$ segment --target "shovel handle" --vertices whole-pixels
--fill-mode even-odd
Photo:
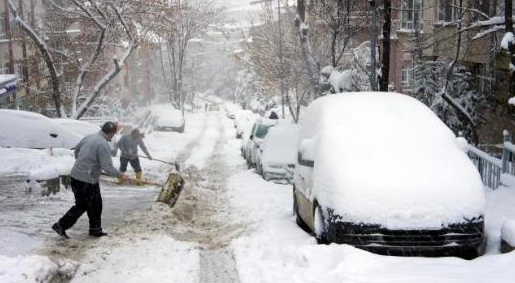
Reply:
[[[178,163],[174,162],[175,163],[168,162],[158,159],[153,158],[151,159],[146,156],[140,155],[138,155],[139,157],[147,159],[154,161],[160,162],[166,164],[174,166],[177,171],[180,171],[180,165]]]

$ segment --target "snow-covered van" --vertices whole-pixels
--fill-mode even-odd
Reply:
[[[363,249],[382,254],[416,256],[459,256],[465,258],[474,258],[484,251],[484,211],[485,201],[484,190],[479,173],[459,144],[453,132],[428,108],[417,100],[401,94],[370,92],[337,94],[317,99],[308,107],[301,124],[293,189],[294,209],[299,226],[313,232],[319,241],[349,244]]]

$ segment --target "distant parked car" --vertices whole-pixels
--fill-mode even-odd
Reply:
[[[73,149],[83,137],[75,133],[60,125],[55,121],[38,113],[16,110],[0,109],[0,147],[25,148],[41,149],[53,147],[54,148],[60,148]]]
[[[258,152],[256,170],[265,180],[283,183],[283,182],[292,183],[297,153],[297,141],[300,128],[297,124],[282,123],[284,124],[279,124],[270,129],[261,146]]]
[[[312,232],[320,242],[330,242],[348,244],[376,253],[392,255],[423,256],[458,256],[470,259],[482,254],[484,250],[484,211],[485,199],[483,186],[479,173],[466,154],[460,147],[453,132],[427,107],[411,97],[393,93],[343,93],[317,99],[308,108],[303,118],[298,143],[298,157],[295,170],[293,194],[293,208],[299,226]]]
[[[181,111],[176,109],[171,106],[160,106],[153,109],[154,114],[157,119],[154,128],[157,131],[171,131],[176,132],[183,133],[185,128],[185,120],[183,116]]]
[[[264,139],[268,133],[268,131],[271,127],[275,126],[278,122],[276,119],[258,118],[253,126],[253,130],[249,138],[250,139],[249,144],[247,149],[248,153],[247,158],[248,165],[252,168],[256,167],[256,163],[258,151]]]
[[[238,115],[236,121],[235,119],[236,134],[236,138],[238,139],[242,138],[243,133],[245,129],[249,127],[249,124],[253,123],[255,119],[255,114],[251,113],[253,112],[249,110],[242,110],[238,112]]]

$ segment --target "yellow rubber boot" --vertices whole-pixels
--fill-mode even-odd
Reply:
[[[142,186],[143,185],[142,178],[142,172],[136,172],[136,183],[138,186]]]
[[[124,182],[121,178],[117,178],[116,183],[117,184],[122,184]]]

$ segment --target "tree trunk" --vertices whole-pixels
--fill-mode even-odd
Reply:
[[[391,39],[390,41],[391,27],[391,0],[384,0],[384,19],[383,28],[382,51],[382,55],[381,74],[379,83],[380,91],[388,91],[389,80],[390,60],[390,47]]]
[[[47,46],[45,41],[20,17],[15,6],[11,0],[7,0],[9,7],[21,29],[31,38],[37,47],[41,54],[45,62],[47,67],[50,74],[50,81],[52,88],[52,95],[57,115],[60,118],[66,115],[65,114],[62,106],[60,90],[60,83],[59,78],[53,58],[50,53]]]
[[[305,23],[306,9],[304,0],[297,0],[297,15],[296,24],[298,31],[300,42],[301,49],[308,72],[309,75],[312,99],[315,99],[320,96],[320,92],[321,88],[319,84],[320,83],[319,64],[311,53],[308,39],[309,29],[308,25]]]
[[[515,80],[514,71],[511,67],[515,65],[515,44],[510,43],[508,47],[509,49],[510,57],[510,68],[508,90],[510,97],[514,97],[515,95],[515,89],[514,91],[515,84]],[[507,34],[509,32],[514,33],[513,22],[513,7],[512,0],[505,0],[505,29]]]

